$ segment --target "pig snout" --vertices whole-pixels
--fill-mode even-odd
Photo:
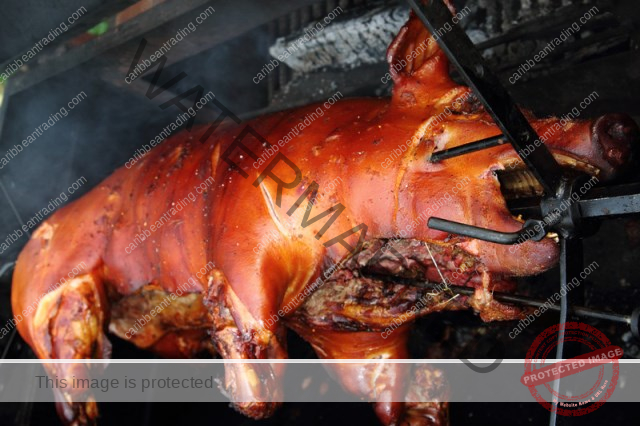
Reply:
[[[605,175],[612,176],[626,171],[632,163],[637,154],[638,142],[640,131],[637,125],[631,117],[623,114],[607,114],[594,120],[591,129],[591,135],[593,143],[597,150],[600,151],[602,160],[606,163]]]

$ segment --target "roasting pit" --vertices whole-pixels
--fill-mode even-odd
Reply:
[[[194,32],[166,53],[168,69],[175,73],[182,71],[215,92],[215,96],[243,119],[323,99],[338,90],[345,96],[385,96],[391,87],[382,80],[388,70],[383,58],[386,45],[408,15],[407,4],[383,0],[257,2],[157,1],[121,1],[86,4],[91,12],[6,82],[0,106],[0,154],[10,149],[43,121],[77,95],[73,82],[88,81],[92,89],[84,107],[69,111],[69,117],[45,132],[39,140],[0,169],[3,213],[0,217],[1,239],[21,228],[20,218],[29,218],[82,175],[88,182],[68,197],[77,198],[130,158],[142,141],[153,139],[176,115],[158,106],[191,86],[181,87],[150,100],[145,97],[147,83],[123,81],[142,37],[153,47],[179,32],[211,5],[217,12]],[[637,45],[640,16],[633,0],[568,2],[563,0],[459,2],[459,10],[468,4],[471,10],[461,23],[489,64],[505,82],[517,75],[518,85],[506,84],[517,101],[540,114],[565,114],[595,90],[599,94],[584,111],[590,117],[609,111],[624,112],[640,119],[640,79],[632,71],[640,65]],[[602,318],[583,320],[603,330],[631,358],[640,358],[640,344],[625,323],[605,320],[603,312],[629,315],[640,306],[640,292],[637,280],[640,270],[640,226],[635,217],[604,222],[584,244],[585,266],[596,259],[599,265],[569,301],[597,312]],[[509,337],[517,322],[483,324],[472,312],[441,312],[421,319],[412,339],[412,354],[420,358],[522,358],[538,333],[559,320],[554,310],[520,332],[516,341]],[[214,421],[242,425],[250,421],[221,403],[204,409],[199,405],[137,404],[133,410],[123,404],[104,404],[102,424],[150,424],[167,421],[200,423]],[[286,406],[264,424],[377,424],[367,403],[351,407],[307,403]],[[535,403],[498,406],[468,403],[452,406],[452,424],[548,424],[548,412]],[[56,415],[52,404],[0,404],[0,423],[27,425],[50,424]],[[577,36],[571,37],[529,72],[522,72],[526,59],[547,45],[552,37],[595,6],[602,10]],[[11,314],[9,302],[12,264],[28,237],[26,231],[0,253],[2,270],[0,292],[0,319],[4,325]],[[525,194],[518,185],[535,178],[519,170],[520,176],[511,177],[510,209],[528,219],[541,192],[532,183]],[[558,269],[518,283],[518,295],[543,301],[558,290]],[[594,423],[633,421],[635,414],[629,405],[607,404],[592,416]],[[33,358],[29,347],[13,332],[0,339],[1,358]],[[308,43],[296,47],[293,54],[276,65],[271,61],[311,31],[311,26],[332,12],[333,20]],[[114,358],[144,358],[150,355],[114,338]],[[30,41],[4,32],[17,51],[3,50],[1,72]],[[290,358],[309,358],[315,356],[306,343],[291,334]],[[216,107],[208,105],[195,120],[208,123],[218,117]],[[25,19],[25,13],[7,6],[7,21]],[[635,170],[623,182],[637,185],[640,175]],[[558,424],[578,424],[579,420],[564,418]],[[352,42],[353,53],[345,55],[343,46]],[[42,31],[50,22],[41,17]],[[46,6],[26,1],[54,14]],[[452,68],[455,79],[463,77]]]

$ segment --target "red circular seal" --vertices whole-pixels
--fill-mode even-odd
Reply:
[[[620,347],[611,345],[610,340],[600,331],[586,324],[577,322],[567,322],[564,326],[564,333],[563,342],[577,342],[587,347],[591,351],[582,355],[548,365],[544,365],[549,355],[554,356],[558,341],[558,334],[560,330],[560,324],[549,327],[538,336],[527,353],[525,364],[525,372],[521,379],[522,383],[529,388],[530,393],[541,405],[550,411],[556,409],[554,404],[545,400],[539,391],[545,388],[557,405],[557,414],[568,416],[578,416],[587,414],[602,406],[611,396],[617,384],[619,373],[618,359],[623,355],[623,351]],[[579,373],[594,368],[598,368],[598,377],[594,385],[577,395],[563,395],[555,391],[552,387],[553,382],[558,379]],[[605,378],[605,365],[612,363],[611,378]]]

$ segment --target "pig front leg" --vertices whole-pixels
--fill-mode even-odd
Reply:
[[[373,406],[377,416],[384,425],[431,426],[448,426],[448,404],[440,402],[420,402],[431,399],[436,399],[434,393],[440,391],[444,386],[442,379],[430,366],[422,365],[412,371],[411,364],[391,363],[346,363],[328,365],[343,388],[352,394],[376,401]],[[360,332],[335,331],[327,329],[310,328],[297,324],[292,327],[312,345],[319,357],[325,359],[402,359],[409,358],[407,347],[409,327],[405,326],[397,329],[385,339],[379,331]]]
[[[432,312],[447,310],[460,310],[468,308],[464,297],[457,297],[448,292],[383,282],[373,279],[362,277],[350,270],[340,270],[333,275],[330,280],[315,292],[287,323],[311,345],[321,359],[403,359],[410,358],[407,347],[408,335],[414,319]],[[425,401],[442,401],[446,392],[444,378],[431,366],[422,364],[412,369],[410,364],[390,363],[347,363],[343,364],[329,364],[345,391],[376,401],[374,408],[381,422],[386,425],[448,425],[448,407],[446,403]]]
[[[213,330],[212,334],[214,345],[221,356],[226,359],[245,359],[249,360],[266,359],[287,359],[285,328],[281,325],[273,332],[263,327],[263,322],[254,319],[237,297],[223,274],[216,270],[209,282],[209,287],[204,299],[213,321]],[[244,415],[256,419],[270,417],[280,405],[283,398],[281,386],[281,379],[284,372],[284,364],[226,363],[225,368],[225,379],[224,390],[231,399],[233,406]]]

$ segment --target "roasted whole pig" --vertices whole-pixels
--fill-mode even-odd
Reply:
[[[226,358],[257,359],[287,358],[286,329],[292,329],[310,343],[320,358],[408,358],[407,341],[413,319],[438,310],[474,309],[486,321],[520,318],[521,310],[493,301],[491,290],[513,291],[513,277],[534,275],[553,267],[558,258],[558,243],[551,237],[510,247],[449,235],[426,227],[427,218],[435,216],[501,231],[517,231],[523,223],[509,212],[500,186],[509,186],[511,194],[538,192],[516,153],[508,144],[435,163],[429,162],[432,152],[501,134],[470,90],[450,79],[448,59],[413,15],[389,47],[388,60],[394,85],[391,99],[344,99],[327,108],[321,104],[276,113],[239,124],[227,120],[205,139],[207,126],[176,134],[129,167],[120,168],[86,195],[55,213],[38,228],[18,258],[13,280],[12,302],[14,313],[24,315],[18,331],[41,359],[109,358],[109,333],[167,357],[191,357],[206,350]],[[628,117],[613,114],[590,120],[539,119],[525,113],[561,165],[598,177],[599,182],[611,179],[629,164],[637,127]],[[405,402],[405,395],[427,395],[433,381],[425,371],[408,371],[401,365],[390,366],[384,375],[357,364],[335,370],[344,389],[369,397],[377,392],[376,413],[384,424],[446,424],[447,403]],[[276,409],[283,366],[274,365],[267,381],[254,381],[250,365],[227,365],[225,386],[239,411],[255,419],[269,416]],[[395,275],[476,288],[474,297],[453,297],[445,291],[426,297],[428,290],[372,278],[366,271]],[[72,403],[69,395],[59,394],[59,412],[66,423],[92,423],[97,417],[96,403]],[[326,110],[289,142],[277,143],[319,107]],[[148,316],[169,294],[178,295],[157,316]],[[398,324],[397,317],[413,310],[410,320]],[[70,367],[56,374],[74,374]]]

